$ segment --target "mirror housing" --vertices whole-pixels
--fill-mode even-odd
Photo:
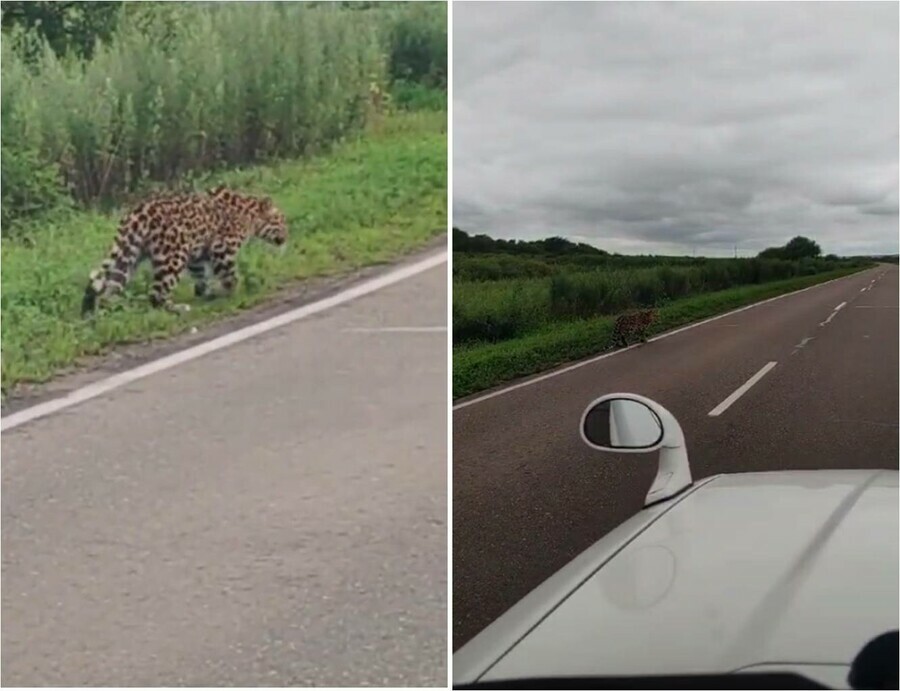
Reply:
[[[636,394],[622,393],[606,394],[590,403],[582,414],[579,429],[582,440],[593,449],[615,453],[647,453],[660,450],[658,471],[645,500],[645,507],[672,497],[693,484],[683,432],[675,417],[661,405],[653,400]]]

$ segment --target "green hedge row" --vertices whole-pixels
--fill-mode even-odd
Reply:
[[[857,262],[810,259],[795,261],[754,259],[724,260],[708,259],[691,266],[660,265],[653,268],[613,268],[604,270],[555,272],[546,277],[475,282],[456,279],[454,283],[453,317],[454,343],[497,342],[520,337],[553,323],[616,314],[631,308],[661,306],[672,300],[744,285],[762,284],[800,276],[809,276],[861,264]]]

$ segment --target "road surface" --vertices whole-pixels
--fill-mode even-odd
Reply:
[[[683,425],[695,479],[721,472],[831,468],[898,468],[898,268],[883,266],[739,312],[485,400],[458,405],[453,414],[453,646],[457,649],[555,571],[639,509],[656,472],[656,455],[613,455],[591,451],[579,438],[578,423],[584,408],[600,394],[622,391],[646,395],[665,405]],[[709,416],[770,362],[777,363],[719,415]]]
[[[2,442],[2,681],[5,686],[356,686],[445,686],[447,677],[447,421],[446,268],[446,263],[381,291],[136,382],[72,408],[4,432]]]

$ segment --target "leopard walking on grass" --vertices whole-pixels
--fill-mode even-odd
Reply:
[[[613,342],[616,347],[624,347],[629,345],[629,337],[633,336],[637,336],[642,344],[647,341],[647,330],[657,317],[657,309],[645,309],[620,315],[615,322],[613,332]]]
[[[137,206],[122,219],[112,250],[100,268],[91,272],[82,303],[82,316],[95,311],[100,301],[121,292],[142,260],[149,259],[153,269],[153,282],[149,297],[152,306],[172,311],[186,311],[190,306],[172,304],[170,295],[186,267],[195,281],[195,296],[200,297],[207,293],[207,267],[211,265],[213,273],[226,293],[232,292],[237,282],[235,267],[237,253],[249,238],[257,237],[277,246],[285,245],[288,235],[285,216],[269,198],[240,194],[222,185],[203,194],[177,194],[152,198]]]

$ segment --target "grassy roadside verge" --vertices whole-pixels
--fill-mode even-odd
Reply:
[[[459,399],[515,379],[544,371],[603,352],[610,343],[615,316],[558,324],[521,338],[493,344],[479,344],[455,348],[453,360],[453,398]],[[842,269],[817,275],[798,277],[765,284],[742,286],[674,301],[659,310],[659,321],[650,329],[651,336],[749,304],[855,273],[868,267]]]
[[[287,215],[292,236],[282,255],[262,244],[250,243],[239,254],[240,288],[233,297],[206,302],[193,301],[191,282],[184,276],[174,299],[192,304],[192,312],[179,316],[150,309],[146,299],[150,278],[146,264],[132,282],[120,308],[87,321],[80,319],[79,305],[88,272],[101,261],[110,248],[120,214],[74,212],[43,221],[41,227],[2,243],[2,323],[2,389],[4,397],[19,384],[45,381],[83,356],[98,354],[115,345],[172,335],[262,302],[279,288],[297,279],[337,274],[390,260],[423,245],[446,230],[447,208],[446,189],[447,149],[445,112],[417,112],[392,115],[370,134],[336,148],[330,155],[234,171],[211,179],[246,191],[271,195]]]

